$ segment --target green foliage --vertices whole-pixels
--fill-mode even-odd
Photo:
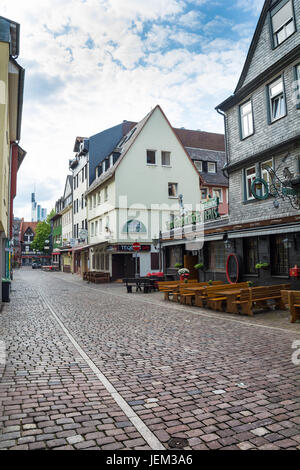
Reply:
[[[46,221],[49,225],[52,218],[53,218],[56,213],[54,209],[53,208],[47,217]]]
[[[204,264],[203,263],[199,263],[195,265],[194,268],[198,270],[201,269],[205,268],[204,267]]]
[[[265,268],[269,267],[269,263],[257,263],[255,267],[257,269]]]
[[[213,281],[211,280],[209,280],[208,283],[209,286],[213,285]]]
[[[44,222],[39,222],[37,225],[35,236],[33,241],[31,245],[31,249],[42,252],[46,250],[44,250],[45,245],[45,241],[48,240],[51,234],[51,227],[49,222],[47,221],[42,221]]]
[[[248,286],[249,288],[253,287],[253,282],[251,281],[247,281]]]
[[[176,263],[174,267],[177,268],[182,268],[182,264],[178,263]]]

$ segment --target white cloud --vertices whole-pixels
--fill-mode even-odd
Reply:
[[[2,0],[2,15],[21,23],[20,63],[26,67],[26,90],[24,104],[21,145],[28,153],[19,172],[18,179],[19,196],[15,200],[15,215],[29,217],[29,199],[35,183],[38,196],[50,210],[55,202],[62,194],[76,135],[89,136],[125,120],[140,120],[155,104],[160,104],[174,126],[223,132],[223,121],[213,108],[231,93],[235,86],[244,61],[247,45],[246,39],[236,42],[222,39],[208,40],[199,26],[194,30],[196,23],[203,24],[203,16],[193,10],[187,14],[182,0],[90,0],[31,0],[27,2],[16,0]],[[202,52],[197,54],[193,48],[201,43]],[[206,2],[193,0],[193,4],[199,6]],[[219,16],[216,20],[227,26]],[[167,50],[170,43],[174,49]]]
[[[250,0],[252,1],[246,0],[237,0],[237,7],[245,10],[251,12],[256,15],[260,13],[264,4],[265,0]]]

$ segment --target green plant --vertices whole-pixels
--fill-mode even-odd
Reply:
[[[205,268],[204,267],[204,263],[199,263],[195,265],[194,268],[198,270]]]
[[[269,263],[257,263],[255,267],[257,269],[265,268],[269,267]]]
[[[248,288],[253,287],[253,282],[251,281],[247,281],[248,287],[250,287]]]
[[[174,267],[177,268],[182,268],[182,264],[180,263],[176,263]]]
[[[213,285],[213,281],[211,280],[209,280],[208,283],[209,286]]]

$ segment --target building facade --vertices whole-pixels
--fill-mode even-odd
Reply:
[[[11,269],[11,250],[10,241],[12,236],[13,214],[13,202],[16,192],[16,184],[17,172],[26,153],[17,145],[20,140],[23,98],[24,80],[24,69],[17,63],[16,59],[19,54],[20,32],[20,25],[6,18],[0,17],[0,120],[1,124],[0,129],[0,282],[2,282],[2,278],[9,278]]]
[[[216,253],[220,253],[219,276],[225,275],[228,252],[232,255],[227,266],[227,274],[234,277],[239,266],[240,277],[260,283],[280,283],[289,278],[294,287],[300,287],[299,280],[289,277],[290,268],[300,264],[300,110],[299,90],[300,70],[300,0],[288,0],[274,1],[267,0],[264,5],[238,85],[233,95],[217,107],[219,112],[225,113],[227,153],[226,173],[229,177],[229,218],[227,226],[219,227],[219,235],[224,239],[218,241],[219,247],[215,247]],[[214,229],[207,228],[207,235]],[[224,240],[228,250],[224,252]]]
[[[153,243],[170,217],[178,214],[180,209],[178,200],[180,193],[185,194],[186,202],[192,210],[200,200],[200,176],[193,162],[160,107],[156,106],[143,120],[138,123],[118,142],[116,147],[99,162],[96,168],[96,178],[86,193],[88,206],[88,225],[90,252],[89,257],[91,270],[108,272],[113,280],[138,275],[143,276],[150,272],[157,272],[161,269],[158,251]],[[140,251],[134,254],[134,245],[137,241],[140,245]]]

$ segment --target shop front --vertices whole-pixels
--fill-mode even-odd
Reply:
[[[73,270],[71,267],[71,273],[80,275],[83,279],[84,273],[89,271],[89,245],[83,245],[85,246],[80,246],[72,248],[72,262]]]
[[[71,273],[72,265],[72,251],[70,247],[69,249],[63,250],[61,250],[61,268],[62,272],[69,273]]]

